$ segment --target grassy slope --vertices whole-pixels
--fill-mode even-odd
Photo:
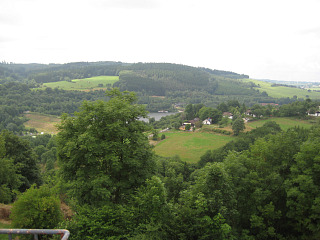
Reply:
[[[166,139],[162,141],[155,146],[155,153],[161,156],[167,157],[171,157],[178,154],[183,161],[192,162],[194,163],[200,160],[200,157],[208,150],[214,149],[223,146],[228,142],[235,138],[234,137],[208,133],[192,132],[165,132]]]
[[[55,82],[47,83],[43,84],[43,87],[57,88],[67,90],[91,90],[106,89],[106,84],[110,84],[112,85],[119,80],[119,76],[96,76],[98,77],[94,77],[82,79],[75,79],[70,82],[64,81]],[[98,87],[99,84],[103,84],[103,87]]]
[[[320,99],[320,93],[318,92],[312,92],[314,91],[308,92],[307,90],[303,89],[289,87],[279,86],[275,87],[271,87],[272,83],[265,82],[257,80],[248,79],[244,79],[241,81],[252,82],[256,84],[256,85],[260,85],[260,88],[254,88],[257,89],[261,92],[265,91],[270,96],[276,98],[287,97],[291,98],[296,95],[299,98],[306,98],[306,95],[309,95],[310,98],[315,99]]]
[[[313,121],[303,120],[296,119],[292,118],[288,118],[282,117],[284,118],[270,118],[256,121],[248,122],[246,125],[247,130],[251,130],[255,128],[260,127],[265,123],[269,121],[274,121],[278,124],[280,125],[281,129],[286,130],[290,128],[291,127],[298,126],[306,128],[310,128],[313,124]]]
[[[58,132],[56,126],[60,121],[60,119],[54,116],[47,115],[36,113],[28,113],[24,115],[29,119],[24,125],[28,128],[35,128],[38,132],[42,132],[51,134],[55,134]]]

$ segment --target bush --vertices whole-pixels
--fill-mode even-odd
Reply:
[[[162,134],[161,136],[161,140],[164,140],[166,138],[165,134]]]
[[[62,219],[62,214],[60,208],[60,200],[55,194],[52,189],[47,186],[43,186],[38,189],[33,186],[22,194],[13,205],[11,216],[13,228],[34,229],[51,229],[55,228]]]

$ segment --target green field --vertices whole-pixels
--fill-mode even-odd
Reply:
[[[230,141],[234,139],[234,137],[215,134],[210,133],[190,132],[165,132],[166,139],[156,145],[154,150],[157,155],[165,157],[171,157],[177,155],[179,155],[182,160],[188,162],[195,163],[199,161],[201,156],[208,150],[216,149],[223,146]]]
[[[285,117],[279,118],[281,117],[277,118],[276,117],[274,118],[263,119],[261,120],[248,122],[246,125],[247,130],[251,130],[261,126],[267,122],[270,121],[274,121],[278,124],[280,125],[281,129],[286,130],[292,127],[298,126],[300,127],[309,128],[313,125],[315,121],[303,120],[301,120],[293,118],[283,118]]]
[[[312,99],[320,99],[320,92],[314,92],[312,91],[308,92],[308,90],[304,89],[280,86],[272,87],[272,83],[257,80],[249,79],[242,79],[242,81],[248,82],[252,82],[261,87],[254,88],[257,89],[261,92],[265,91],[269,96],[276,98],[288,97],[291,98],[294,96],[305,99],[307,95]]]
[[[119,76],[96,76],[98,77],[94,77],[82,79],[75,79],[70,82],[66,81],[52,82],[43,84],[43,87],[57,88],[67,90],[79,90],[83,91],[88,90],[93,90],[106,89],[108,84],[112,86],[113,84],[119,80]],[[104,86],[99,86],[99,84],[101,84]]]

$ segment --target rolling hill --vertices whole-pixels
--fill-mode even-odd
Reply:
[[[106,61],[104,62],[86,62],[62,64],[8,64],[0,63],[0,83],[6,83],[17,82],[26,84],[31,89],[41,89],[45,90],[49,88],[53,89],[58,88],[62,90],[84,91],[88,90],[104,90],[108,87],[117,87],[121,90],[135,91],[139,97],[139,103],[145,105],[150,112],[156,112],[161,110],[172,111],[176,111],[176,106],[185,106],[190,103],[194,104],[201,103],[211,107],[215,107],[220,103],[232,100],[236,100],[249,106],[259,103],[269,103],[286,104],[301,98],[320,99],[320,93],[315,91],[283,86],[279,86],[261,81],[250,79],[248,75],[240,74],[228,71],[214,70],[206,68],[194,67],[179,64],[165,63],[134,63],[136,64]]]

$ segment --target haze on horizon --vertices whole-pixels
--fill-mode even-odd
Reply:
[[[61,63],[85,61],[159,62],[165,62],[230,71],[246,74],[252,78],[294,81],[320,81],[320,23],[319,18],[320,0],[278,0],[245,0],[241,1],[233,0],[220,1],[216,0],[201,0],[197,1],[185,0],[0,0],[0,61],[20,63]]]

